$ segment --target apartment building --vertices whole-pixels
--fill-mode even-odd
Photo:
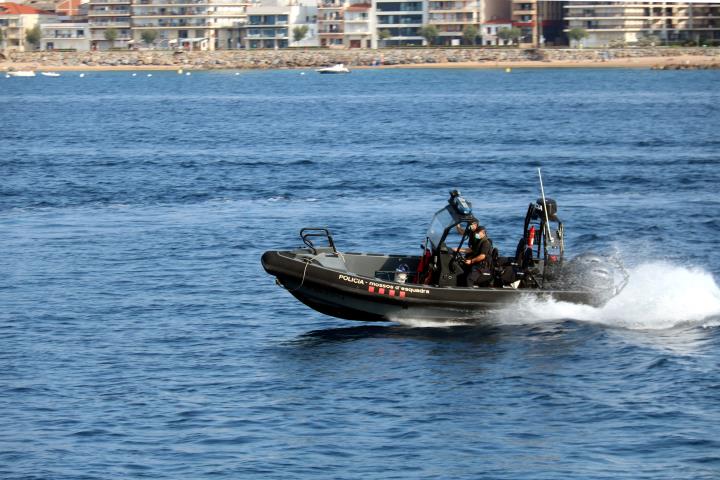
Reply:
[[[90,32],[90,44],[92,50],[107,50],[113,48],[128,48],[129,43],[132,39],[131,24],[131,0],[90,0],[88,6],[88,21]]]
[[[23,52],[34,48],[26,40],[26,35],[28,31],[43,23],[47,23],[56,21],[56,16],[51,12],[44,11],[33,7],[10,2],[0,3],[0,31],[2,31],[2,41],[0,41],[0,49],[5,49],[11,51]]]
[[[319,0],[317,7],[318,11],[317,20],[320,42],[320,46],[332,48],[376,48],[377,42],[375,29],[376,25],[375,8],[369,0]]]
[[[238,26],[247,20],[247,9],[252,3],[248,0],[133,0],[132,7],[132,44],[143,45],[143,32],[152,31],[157,34],[156,44],[162,47],[168,46],[190,50],[198,49],[203,50],[231,49],[240,47],[241,40],[238,34]]]
[[[511,18],[514,26],[520,28],[522,35],[520,41],[521,45],[541,47],[547,44],[563,43],[563,2],[535,0],[511,0],[512,13]]]
[[[584,45],[590,47],[604,47],[614,44],[634,43],[650,37],[662,42],[689,41],[701,42],[711,39],[720,39],[720,4],[706,4],[682,2],[603,2],[569,1],[565,7],[566,31],[575,28],[584,28],[589,36],[582,41]]]
[[[285,5],[278,4],[265,6],[251,6],[247,12],[247,22],[239,26],[243,47],[248,49],[265,48],[285,48],[299,46],[319,46],[319,40],[317,22],[318,9],[313,5],[302,5],[293,3]],[[299,27],[308,27],[304,38],[296,41],[294,37],[294,30]]]
[[[441,45],[460,45],[464,42],[463,33],[467,27],[474,27],[479,33],[480,24],[482,20],[481,15],[481,1],[477,0],[428,0],[428,24],[437,26],[439,37],[435,43]]]
[[[344,48],[344,13],[346,6],[345,0],[320,0],[318,3],[318,12],[317,21],[320,46],[332,48]]]
[[[427,2],[415,0],[374,0],[377,29],[383,32],[382,46],[423,46],[424,40],[420,33],[421,27],[427,23],[428,17]]]
[[[355,3],[347,6],[344,11],[344,28],[343,43],[348,48],[377,48],[375,31],[376,27],[374,11],[371,3]]]
[[[64,50],[87,51],[90,49],[90,31],[88,23],[43,23],[41,26],[41,50]]]

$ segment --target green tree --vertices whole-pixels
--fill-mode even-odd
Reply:
[[[479,33],[478,28],[473,25],[466,25],[463,29],[462,33],[463,39],[466,43],[471,45],[475,45],[478,34]]]
[[[382,44],[383,48],[385,45],[386,40],[392,36],[391,32],[387,29],[383,29],[378,31],[378,38]]]
[[[303,40],[306,36],[309,30],[309,29],[308,25],[302,25],[300,26],[296,26],[293,30],[293,39],[295,42],[299,42]]]
[[[141,38],[145,44],[149,46],[150,45],[155,41],[158,35],[158,34],[156,30],[143,30],[141,34]]]
[[[32,45],[37,48],[40,42],[41,38],[41,31],[39,25],[35,25],[35,26],[27,31],[25,37],[26,41]]]
[[[515,44],[519,44],[520,40],[523,36],[522,31],[520,28],[516,27],[512,27],[510,30],[510,38]]]
[[[638,46],[647,47],[651,46],[660,45],[662,41],[660,37],[656,35],[653,35],[645,35],[639,38],[636,43]]]
[[[110,28],[106,29],[104,33],[104,37],[106,40],[110,42],[112,48],[114,46],[114,42],[117,40],[118,36],[118,30],[114,28]]]
[[[435,25],[423,25],[419,30],[419,35],[423,37],[427,41],[428,46],[432,46],[432,45],[439,35],[439,31]]]
[[[504,41],[503,43],[505,46],[510,39],[511,37],[511,29],[506,27],[503,27],[497,31],[497,37]]]
[[[498,30],[497,35],[499,38],[503,40],[506,46],[508,41],[512,41],[518,44],[520,39],[522,36],[522,32],[520,28],[515,27],[509,28],[505,27]]]
[[[571,42],[575,42],[576,46],[583,39],[588,37],[588,32],[584,28],[576,27],[568,31],[567,35]]]

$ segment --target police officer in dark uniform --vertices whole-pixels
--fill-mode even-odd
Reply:
[[[493,278],[492,271],[492,242],[487,236],[485,227],[481,226],[474,222],[469,227],[471,231],[469,238],[469,251],[466,256],[465,264],[471,267],[466,279],[468,287],[477,286],[486,286],[492,283]]]

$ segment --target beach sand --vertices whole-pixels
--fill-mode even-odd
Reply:
[[[487,62],[458,62],[407,64],[368,66],[349,66],[354,69],[436,68],[467,68],[490,69],[521,68],[637,68],[648,69],[653,67],[674,66],[700,67],[720,64],[720,57],[685,55],[650,57],[616,58],[605,61],[595,60],[562,60]],[[172,71],[181,69],[188,70],[193,70],[197,68],[174,65],[169,66],[150,65],[88,66],[84,65],[76,66],[44,66],[36,62],[30,63],[14,63],[5,61],[0,63],[0,71],[15,70],[60,71]],[[296,69],[307,69],[316,68],[309,66]]]
[[[688,56],[678,56],[669,57],[640,57],[611,59],[606,61],[592,60],[559,60],[529,61],[485,62],[432,63],[425,64],[386,65],[374,67],[352,67],[357,68],[424,68],[496,68],[500,69],[509,68],[641,68],[648,69],[654,67],[677,65],[685,65],[694,67],[720,64],[720,58],[716,57]]]

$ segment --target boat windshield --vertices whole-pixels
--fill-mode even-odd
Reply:
[[[427,236],[431,242],[434,248],[438,247],[442,239],[445,230],[455,224],[456,222],[450,211],[450,207],[449,206],[435,213],[427,233]]]

